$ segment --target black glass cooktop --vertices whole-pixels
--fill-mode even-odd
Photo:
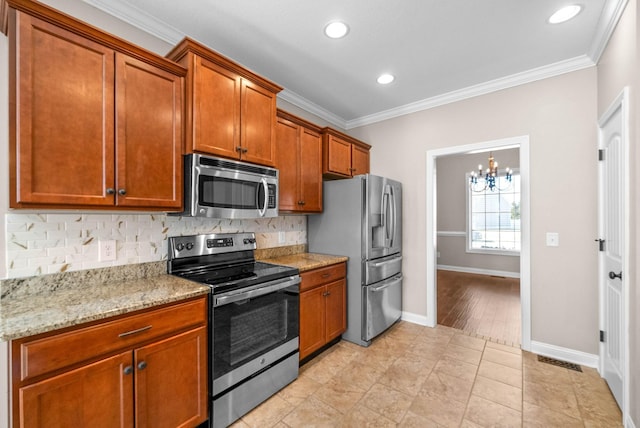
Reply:
[[[184,272],[179,275],[186,279],[210,285],[213,289],[213,293],[217,294],[279,279],[298,274],[298,269],[286,266],[272,264],[261,262],[251,261],[251,262],[232,264],[224,266],[218,266],[214,268],[203,267],[189,272]]]

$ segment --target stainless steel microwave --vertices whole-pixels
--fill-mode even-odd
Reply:
[[[278,169],[199,154],[189,154],[184,157],[185,171],[184,177],[185,189],[185,212],[176,214],[184,216],[237,219],[273,217],[278,216]]]

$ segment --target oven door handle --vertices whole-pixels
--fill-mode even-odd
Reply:
[[[214,296],[214,307],[220,306],[231,303],[265,295],[273,292],[299,284],[301,280],[300,276],[294,276],[283,282],[279,281],[274,284],[246,291],[236,292],[236,293],[219,296]]]

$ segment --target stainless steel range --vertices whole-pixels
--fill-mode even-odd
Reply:
[[[256,239],[253,233],[233,234],[214,234],[174,237],[169,237],[168,272],[183,278],[210,285],[212,292],[210,300],[210,391],[212,400],[210,419],[212,427],[226,427],[270,396],[297,378],[299,357],[299,290],[300,278],[298,270],[294,268],[254,261]]]

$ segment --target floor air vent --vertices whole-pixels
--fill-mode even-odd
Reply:
[[[580,372],[582,372],[581,366],[577,364],[567,362],[551,358],[538,355],[538,361],[561,367],[572,370]]]

